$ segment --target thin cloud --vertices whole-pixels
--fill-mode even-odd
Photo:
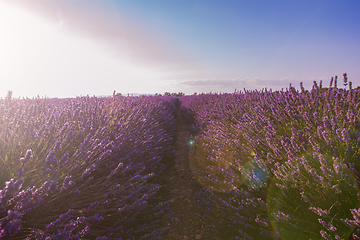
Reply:
[[[238,85],[239,81],[235,80],[230,80],[212,79],[208,79],[206,80],[193,80],[181,82],[180,84],[183,84],[193,86],[225,86],[229,87],[230,86],[234,86]]]
[[[198,91],[204,88],[208,89],[213,88],[221,92],[231,92],[235,89],[241,89],[245,88],[254,90],[255,89],[264,89],[264,88],[277,90],[284,89],[290,86],[290,84],[296,88],[300,86],[300,82],[303,82],[305,88],[311,88],[315,80],[319,84],[322,79],[323,83],[323,86],[327,86],[326,78],[318,78],[314,77],[310,78],[296,78],[292,76],[288,76],[278,79],[274,79],[255,77],[251,78],[233,79],[202,79],[197,80],[185,81],[179,83],[180,85],[184,85],[188,87],[192,87],[193,89]]]
[[[323,77],[299,78],[291,76],[287,76],[282,78],[277,79],[257,78],[249,79],[245,81],[253,88],[257,86],[261,86],[263,88],[267,87],[268,88],[270,87],[274,89],[279,89],[289,87],[290,83],[293,87],[299,87],[301,82],[305,85],[303,86],[308,88],[312,86],[314,81],[316,81],[319,85],[320,81],[323,81],[323,85],[326,84],[327,78]]]

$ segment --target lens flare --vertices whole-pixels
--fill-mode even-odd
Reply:
[[[242,179],[245,184],[249,187],[254,188],[259,188],[265,185],[269,178],[269,172],[264,162],[260,160],[254,158],[249,160],[243,167],[240,171],[242,175]],[[250,156],[254,156],[256,154],[253,152],[251,152]]]
[[[204,132],[197,136],[196,140],[188,140],[188,146],[190,146],[189,157],[189,165],[196,180],[204,187],[210,190],[218,192],[227,192],[235,189],[242,184],[241,174],[237,169],[235,165],[235,151],[229,143],[229,139],[219,136],[212,135],[212,131]]]

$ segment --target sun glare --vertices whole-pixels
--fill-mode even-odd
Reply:
[[[39,64],[45,67],[44,61],[49,53],[50,42],[57,43],[54,34],[54,27],[33,15],[21,9],[1,3],[0,6],[0,27],[1,31],[0,44],[0,65],[2,70],[0,74],[3,88],[8,89],[18,88],[16,92],[22,92],[23,88],[30,87],[29,78],[33,76],[37,72],[36,76],[39,76],[39,68],[37,67]],[[37,85],[36,82],[32,82],[32,86]]]
[[[16,96],[42,96],[46,95],[50,97],[73,97],[81,95],[103,95],[110,94],[115,89],[121,92],[144,92],[153,90],[156,84],[150,84],[152,79],[162,77],[160,72],[149,68],[139,66],[136,61],[129,60],[126,56],[114,53],[112,49],[90,38],[78,36],[68,30],[72,28],[61,15],[58,22],[52,22],[20,8],[0,3],[0,77],[3,91],[0,96],[5,94],[7,90],[12,90]]]

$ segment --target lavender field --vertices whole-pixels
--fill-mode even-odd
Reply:
[[[331,80],[330,86],[325,88],[315,82],[311,90],[291,86],[282,91],[262,90],[236,92],[232,94],[205,94],[177,97],[146,96],[128,98],[122,97],[79,97],[71,99],[15,99],[7,98],[0,101],[0,202],[0,239],[168,239],[168,217],[176,206],[171,199],[169,180],[174,159],[178,115],[180,111],[192,134],[184,148],[188,153],[188,167],[199,189],[196,203],[201,213],[198,217],[205,225],[201,239],[360,239],[359,173],[360,115],[360,94],[358,89],[353,89],[344,74],[344,86],[338,87],[337,78]]]
[[[173,100],[166,100],[148,97],[127,98],[98,98],[81,97],[74,99],[7,99],[2,101],[1,109],[0,180],[1,187],[0,196],[0,239],[153,239],[165,231],[159,218],[168,208],[169,202],[165,194],[158,194],[166,183],[161,177],[166,167],[166,158],[173,154],[173,137],[175,128],[174,107]]]
[[[198,193],[202,217],[209,227],[208,239],[360,239],[359,177],[360,165],[359,159],[360,129],[360,95],[359,90],[353,90],[344,73],[344,88],[337,88],[337,77],[331,80],[330,87],[324,88],[315,82],[312,89],[308,92],[301,85],[299,91],[291,86],[284,91],[273,91],[269,90],[236,92],[232,94],[216,94],[181,97],[182,106],[189,122],[193,121],[192,127],[195,143],[189,156],[190,167],[198,181],[204,188]]]

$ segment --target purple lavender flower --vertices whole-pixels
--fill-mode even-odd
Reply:
[[[6,181],[5,184],[5,188],[2,190],[0,190],[0,205],[3,204],[19,191],[22,186],[24,179],[22,178],[15,181],[14,180],[13,178],[9,180],[11,181]]]
[[[0,219],[0,235],[1,239],[7,239],[14,236],[21,228],[22,224],[22,222],[21,218],[22,214],[20,213],[15,212],[11,210],[8,210],[8,214],[6,218]]]

